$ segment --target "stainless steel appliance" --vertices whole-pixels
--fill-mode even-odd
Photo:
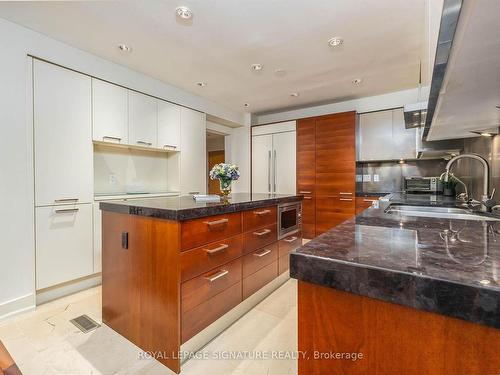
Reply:
[[[426,177],[415,176],[411,177],[405,177],[404,182],[404,191],[408,193],[432,193],[436,194],[442,192],[442,185],[441,181],[439,177]]]
[[[278,206],[278,223],[279,227],[278,238],[281,239],[285,237],[290,234],[300,231],[301,227],[302,206],[301,202],[295,202],[289,203],[282,204]]]

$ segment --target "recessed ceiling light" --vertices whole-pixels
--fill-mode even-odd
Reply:
[[[254,64],[252,64],[251,67],[251,69],[255,71],[259,71],[263,69],[263,65],[258,63]]]
[[[298,92],[294,92],[289,95],[292,97],[298,97],[300,94]]]
[[[344,41],[341,37],[333,37],[328,40],[329,47],[337,47],[342,45]]]
[[[121,44],[117,46],[119,47],[118,48],[123,52],[131,52],[131,47],[125,44]]]
[[[357,79],[353,79],[352,82],[352,83],[357,86],[362,85],[360,84],[364,81],[360,78],[355,78]]]
[[[244,103],[243,105],[244,107],[248,107],[251,105],[248,103]]]
[[[481,131],[480,135],[486,137],[492,137],[493,135],[492,133],[482,132]]]
[[[193,15],[193,13],[188,7],[182,6],[180,6],[176,8],[176,12],[179,17],[183,19],[191,19]]]
[[[199,81],[201,82],[197,82],[196,85],[200,86],[198,87],[203,87],[207,86],[207,83],[205,82]]]
[[[480,280],[479,282],[484,285],[489,285],[491,283],[490,280],[486,279],[482,279],[484,280]]]
[[[275,73],[276,76],[281,77],[285,76],[286,74],[286,70],[284,69],[276,69],[274,73]]]

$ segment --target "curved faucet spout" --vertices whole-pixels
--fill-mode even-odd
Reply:
[[[450,170],[453,164],[458,160],[462,159],[467,158],[479,161],[483,167],[483,191],[482,200],[489,199],[489,176],[490,174],[489,165],[486,159],[479,155],[474,153],[467,153],[456,156],[449,160],[446,167],[446,172],[445,180],[447,179],[449,174],[450,174]]]

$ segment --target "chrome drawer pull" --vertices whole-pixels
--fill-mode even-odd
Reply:
[[[379,200],[376,200],[364,199],[364,202],[372,202],[372,203],[377,201]]]
[[[350,198],[339,198],[340,201],[351,201],[354,199]]]
[[[287,238],[284,239],[285,242],[292,243],[294,242],[299,238],[294,236],[293,237]]]
[[[306,196],[302,198],[309,200],[313,198],[312,197],[308,197]]]
[[[350,192],[340,192],[340,195],[351,195],[354,193]]]
[[[299,191],[299,194],[312,194],[312,192],[310,191]]]
[[[228,274],[230,272],[227,270],[219,270],[219,271],[214,274],[212,274],[211,276],[207,276],[204,278],[210,282],[213,282],[222,277]]]
[[[222,219],[220,219],[220,220],[204,222],[206,224],[210,226],[218,225],[227,223],[229,220],[226,218]]]
[[[265,215],[271,213],[271,210],[263,210],[261,211],[254,211],[254,214],[257,215]]]
[[[178,147],[173,145],[167,145],[167,144],[162,147],[164,148],[171,148],[175,149]]]
[[[206,252],[210,255],[210,254],[214,254],[222,251],[228,248],[230,246],[226,244],[221,244],[221,245],[213,249],[205,249]]]
[[[57,209],[56,208],[55,213],[71,213],[78,212],[79,210],[79,208],[73,208],[69,209]]]
[[[193,192],[188,192],[188,195],[196,195],[201,193],[198,191],[191,191]]]
[[[260,253],[255,253],[252,255],[259,257],[259,258],[269,254],[273,251],[270,250],[266,250]]]
[[[75,202],[79,201],[79,198],[65,198],[61,199],[55,199],[54,201],[57,203],[71,202]]]
[[[119,142],[121,142],[122,138],[118,137],[110,136],[103,136],[103,138],[102,136],[103,140],[109,139],[111,140],[115,140]]]
[[[260,232],[253,232],[254,235],[258,236],[262,236],[270,233],[272,231],[269,229],[265,229]]]
[[[141,141],[137,141],[137,144],[145,145],[147,146],[151,146],[152,144],[151,142]]]

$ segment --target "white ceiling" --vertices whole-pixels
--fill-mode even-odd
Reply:
[[[500,105],[500,23],[498,19],[500,12],[500,0],[470,0],[464,2],[461,12],[444,81],[428,136],[428,140],[469,137],[474,135],[470,130],[485,130],[500,126],[500,109],[495,107]]]
[[[180,0],[115,2],[111,1],[13,2],[0,2],[0,16],[107,59],[124,65],[239,111],[263,112],[315,103],[357,98],[415,87],[418,83],[419,60],[423,57],[425,0],[189,0]],[[175,18],[175,8],[179,5],[187,5],[194,11],[192,22],[185,23]],[[339,35],[345,39],[344,45],[334,51],[328,45],[328,38]],[[116,46],[124,42],[133,48],[132,54],[120,52]],[[263,71],[256,73],[249,70],[252,63],[264,64]],[[350,82],[356,78],[363,78],[363,84],[357,87]],[[287,73],[281,77],[274,73],[278,69],[284,69]],[[196,86],[197,81],[208,82],[204,89]],[[300,92],[298,99],[290,97],[291,92]],[[251,105],[247,108],[243,107],[244,102]]]

